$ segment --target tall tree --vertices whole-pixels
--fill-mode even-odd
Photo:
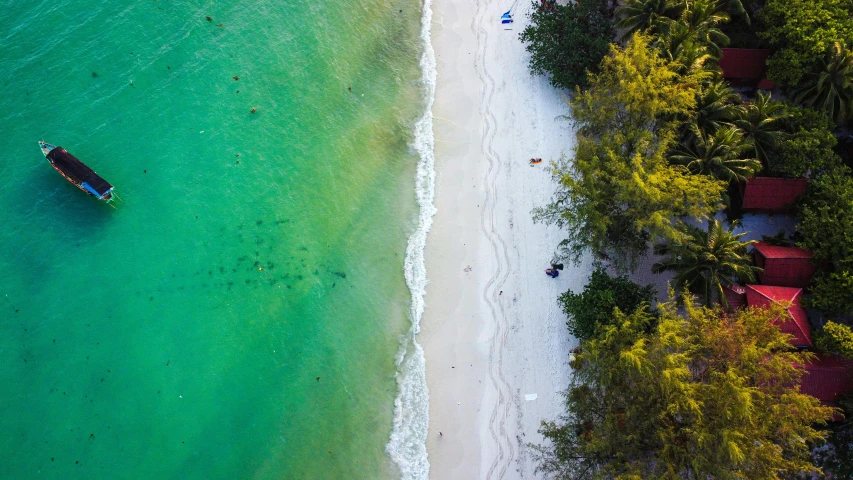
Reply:
[[[721,55],[721,48],[729,44],[729,38],[718,28],[723,24],[729,21],[729,15],[722,10],[722,5],[715,0],[693,0],[687,3],[679,22],[687,27],[690,33],[698,43],[706,47],[713,56],[717,58]]]
[[[743,157],[753,153],[753,146],[745,140],[742,132],[736,126],[724,126],[712,134],[701,133],[689,139],[687,143],[678,146],[670,156],[670,160],[677,164],[684,165],[691,173],[711,176],[713,178],[728,183],[732,181],[743,181],[755,175],[761,168],[761,163],[755,158]]]
[[[785,133],[777,145],[766,144],[767,167],[771,175],[790,178],[800,178],[808,175],[814,178],[826,173],[838,170],[843,162],[834,150],[838,142],[833,132],[834,124],[823,112],[791,106],[788,106],[788,114],[778,121]]]
[[[593,271],[587,284],[579,295],[568,290],[557,299],[568,317],[567,325],[571,334],[581,341],[592,339],[601,327],[612,322],[614,307],[623,312],[633,312],[642,305],[651,305],[655,290],[650,286],[641,286],[631,281],[625,276],[610,277],[603,268],[598,268]]]
[[[752,265],[752,259],[747,253],[747,247],[756,241],[740,241],[747,232],[733,233],[734,225],[727,228],[718,220],[708,221],[707,231],[692,226],[681,224],[685,237],[683,241],[661,243],[655,246],[655,254],[665,255],[667,259],[653,265],[652,270],[655,274],[671,270],[676,273],[672,283],[678,292],[685,288],[694,293],[700,295],[705,305],[710,307],[716,300],[728,307],[722,286],[730,286],[740,280],[753,281],[760,269]]]
[[[661,479],[770,479],[818,471],[809,460],[810,448],[823,440],[824,432],[816,430],[815,425],[825,424],[834,410],[820,405],[818,400],[797,391],[803,365],[814,354],[792,350],[787,338],[771,320],[781,312],[755,308],[724,316],[717,310],[694,308],[688,300],[684,318],[678,316],[673,301],[662,305],[658,324],[651,334],[644,334],[654,318],[642,309],[628,314],[614,311],[614,320],[596,338],[583,343],[572,364],[575,369],[566,398],[566,414],[557,422],[543,422],[540,431],[550,444],[538,447],[539,470],[563,480],[656,478]]]
[[[743,105],[734,123],[744,134],[744,139],[753,146],[753,156],[762,162],[765,167],[768,163],[768,150],[777,146],[784,136],[784,127],[782,120],[789,116],[785,104],[771,100],[771,94],[765,94],[759,91],[754,101]]]
[[[798,227],[801,234],[800,246],[813,252],[815,261],[829,262],[838,271],[853,270],[853,210],[853,179],[840,172],[824,175],[811,181],[801,204]]]
[[[660,35],[666,32],[672,23],[679,18],[683,9],[683,2],[675,0],[628,0],[626,4],[615,11],[618,19],[616,26],[625,31],[621,38],[622,42],[628,40],[635,33],[644,33],[652,35]]]
[[[615,34],[612,24],[607,15],[607,0],[580,0],[563,5],[557,4],[548,9],[541,8],[540,2],[535,1],[531,22],[520,35],[521,41],[527,44],[525,49],[531,53],[530,66],[531,73],[550,75],[550,81],[553,86],[560,88],[586,87],[588,72],[597,72],[599,63],[609,50],[609,45]]]
[[[816,64],[831,48],[835,42],[853,38],[853,0],[767,0],[759,15],[761,28],[757,34],[771,43],[775,51],[768,61],[768,74],[771,80],[784,86],[797,86],[805,74],[814,69]]]
[[[689,126],[688,138],[715,134],[721,127],[733,124],[741,113],[741,103],[740,96],[729,86],[728,82],[720,78],[716,78],[700,86],[700,92],[697,98],[697,104],[695,112],[695,127]]]
[[[823,327],[820,332],[815,335],[816,345],[820,350],[841,355],[848,358],[853,359],[853,332],[849,326],[835,322],[829,321]]]
[[[853,299],[853,246],[853,180],[842,170],[836,172],[822,175],[810,182],[808,190],[800,204],[800,221],[797,227],[801,235],[800,246],[812,251],[816,262],[820,262],[821,268],[814,280],[814,285],[808,303],[819,310],[830,313],[850,313],[853,308],[850,303]]]
[[[837,123],[841,124],[853,119],[853,52],[840,42],[835,42],[827,59],[820,64],[819,69],[805,75],[801,84],[792,91],[795,101],[822,111]]]
[[[645,252],[647,241],[668,238],[678,234],[671,222],[671,218],[686,217],[702,218],[714,212],[719,205],[724,184],[704,176],[690,175],[685,167],[670,165],[665,156],[673,142],[675,130],[681,120],[689,117],[694,106],[698,79],[681,76],[676,72],[678,66],[664,60],[651,50],[646,37],[636,34],[624,49],[613,46],[610,53],[602,62],[600,74],[590,76],[590,87],[571,100],[572,115],[579,127],[574,159],[560,161],[553,174],[560,186],[551,204],[535,210],[535,219],[567,228],[566,253],[577,261],[585,250],[611,260],[617,269],[634,268],[637,257]]]

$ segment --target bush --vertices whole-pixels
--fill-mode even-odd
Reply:
[[[838,168],[842,163],[841,158],[833,150],[837,144],[837,140],[833,133],[834,124],[824,113],[809,109],[790,106],[789,110],[790,116],[780,121],[787,133],[785,137],[778,145],[769,148],[768,157],[769,173],[774,176],[790,178],[799,178],[808,175],[815,176]]]
[[[826,352],[838,354],[848,358],[853,359],[853,333],[849,326],[830,321],[824,325],[822,330],[815,335],[816,345],[819,350]]]
[[[592,274],[581,295],[568,291],[560,296],[558,300],[564,311],[569,317],[567,324],[572,335],[581,340],[588,340],[594,337],[598,328],[603,325],[609,325],[613,319],[614,308],[618,308],[622,312],[633,312],[642,304],[651,304],[655,292],[651,286],[641,286],[631,281],[626,276],[610,277],[602,268],[598,268]]]

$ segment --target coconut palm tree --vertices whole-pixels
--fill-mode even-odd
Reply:
[[[840,124],[853,119],[853,51],[837,41],[833,46],[829,56],[822,62],[823,70],[807,74],[800,85],[793,90],[793,97],[797,102],[826,112],[835,122]]]
[[[723,126],[730,125],[740,116],[741,102],[740,96],[732,89],[727,82],[718,77],[701,87],[697,100],[695,126],[698,131],[705,134],[712,135]]]
[[[681,16],[680,23],[684,24],[698,43],[707,47],[710,54],[717,58],[721,55],[721,46],[729,45],[730,39],[719,29],[720,25],[729,21],[729,15],[723,11],[722,5],[715,0],[694,0],[688,3]]]
[[[712,77],[712,72],[716,70],[716,66],[711,65],[709,61],[712,57],[708,52],[708,48],[698,44],[687,26],[680,22],[674,22],[670,27],[666,35],[654,37],[652,45],[660,49],[662,58],[680,66],[676,72],[684,76],[701,74],[699,78],[703,80]]]
[[[744,140],[743,133],[736,127],[729,125],[721,128],[712,135],[703,132],[699,132],[685,143],[676,147],[669,157],[671,162],[686,166],[691,173],[708,175],[719,180],[732,181],[744,181],[758,172],[761,168],[761,163],[755,158],[743,157],[751,152],[754,148]]]
[[[670,24],[679,18],[683,7],[681,2],[670,0],[629,0],[625,5],[617,9],[616,13],[618,20],[616,27],[625,30],[620,40],[626,41],[636,32],[644,32],[659,35],[667,31]]]
[[[763,165],[767,166],[767,151],[778,144],[785,134],[782,121],[790,116],[785,105],[771,100],[771,94],[764,94],[760,91],[753,102],[745,104],[740,110],[738,118],[734,120],[734,124],[744,133],[744,137],[754,148],[754,156],[761,161]]]
[[[755,275],[762,270],[752,265],[752,260],[745,249],[756,241],[740,241],[746,232],[736,234],[732,232],[737,224],[733,224],[727,229],[719,220],[710,220],[706,230],[684,224],[679,225],[685,239],[681,242],[658,243],[655,247],[654,253],[668,257],[661,262],[652,265],[652,273],[675,272],[673,283],[677,291],[685,288],[701,297],[705,305],[711,307],[715,298],[726,307],[728,307],[722,286],[729,286],[740,280],[750,282],[755,280]]]

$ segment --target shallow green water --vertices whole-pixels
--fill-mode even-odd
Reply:
[[[65,0],[0,6],[0,60],[4,66],[0,111],[2,163],[0,167],[0,406],[0,478],[346,478],[379,478],[394,473],[383,449],[390,433],[398,336],[406,329],[409,299],[402,272],[405,244],[416,211],[413,180],[416,160],[409,148],[411,126],[421,107],[417,85],[418,5],[397,1],[276,2],[73,2]],[[35,142],[40,139],[63,146],[113,184],[124,202],[112,209],[77,190],[50,168]]]

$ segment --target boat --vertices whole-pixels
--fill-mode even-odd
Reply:
[[[60,146],[55,146],[40,140],[39,145],[43,153],[54,169],[70,182],[83,191],[109,204],[116,196],[113,191],[114,187],[81,161],[72,155]]]

